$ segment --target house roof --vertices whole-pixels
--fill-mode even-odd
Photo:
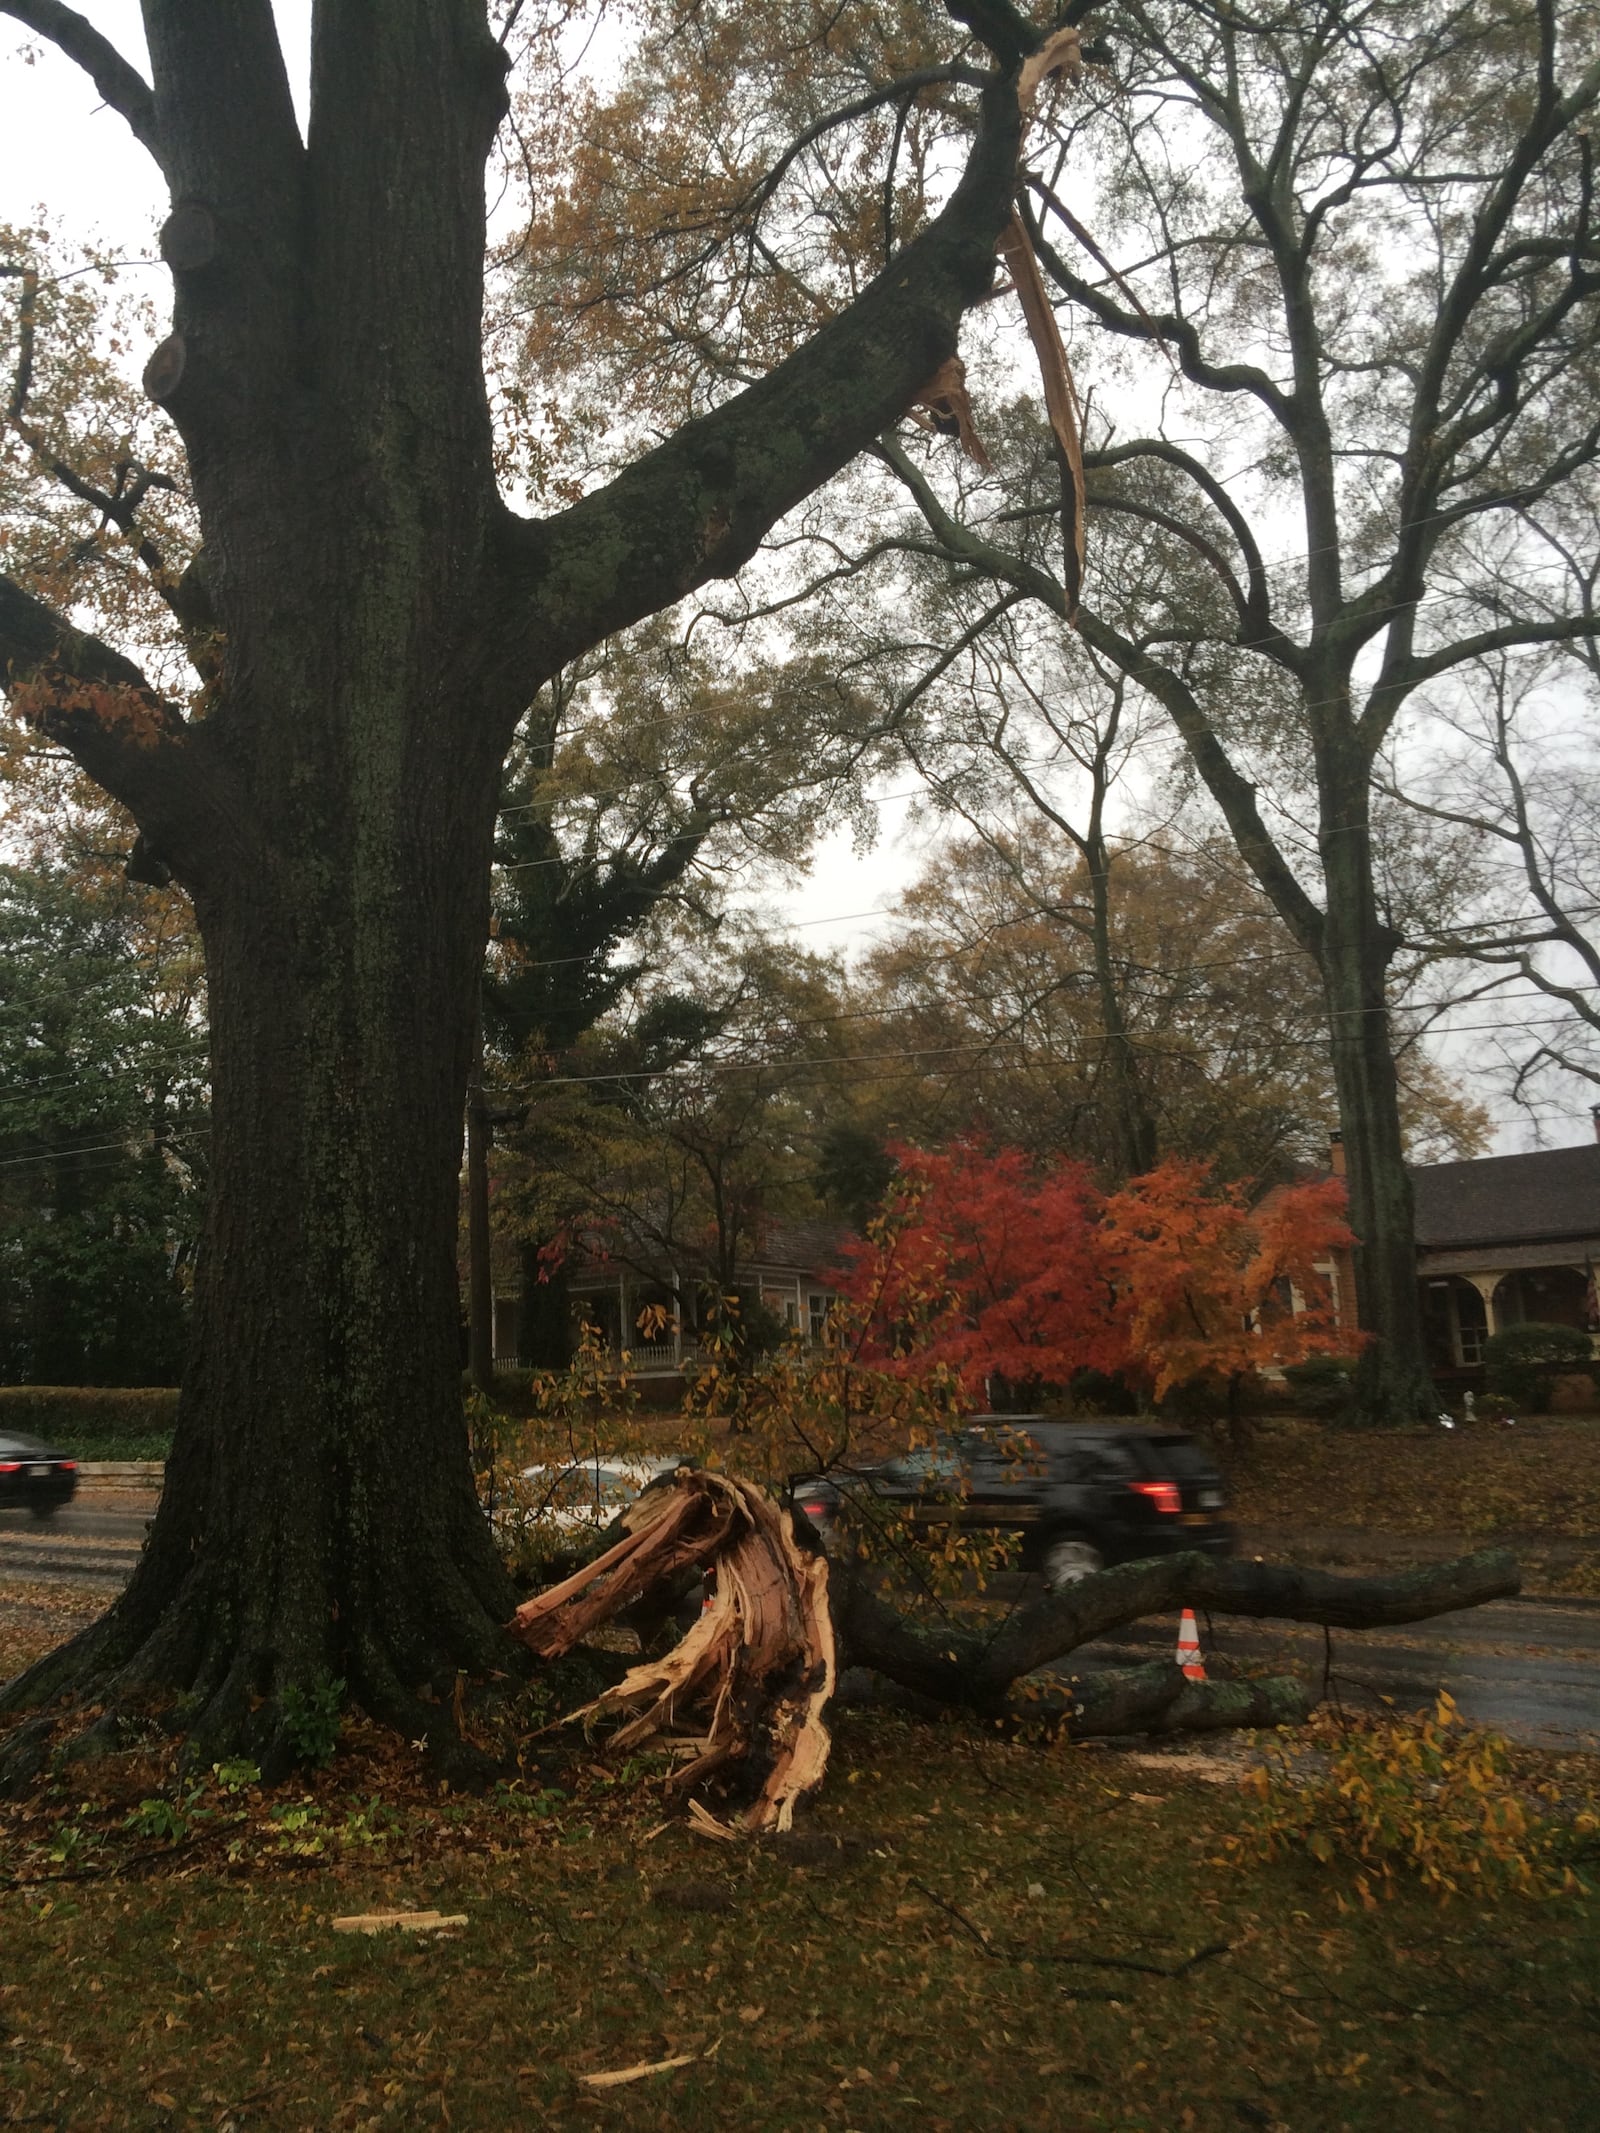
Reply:
[[[841,1266],[843,1246],[852,1233],[838,1222],[814,1219],[790,1221],[762,1221],[756,1245],[741,1254],[741,1275],[805,1276],[823,1285]],[[639,1278],[642,1269],[653,1265],[664,1279],[673,1260],[665,1249],[639,1242],[631,1250],[620,1244],[607,1256],[583,1251],[575,1251],[569,1266],[569,1277],[582,1286],[614,1281],[621,1270],[631,1268],[630,1278]],[[699,1255],[686,1244],[679,1262],[681,1272],[691,1272]]]
[[[1409,1168],[1415,1196],[1417,1244],[1424,1249],[1457,1249],[1472,1245],[1592,1238],[1600,1229],[1600,1141],[1572,1147]]]
[[[853,1233],[837,1221],[818,1220],[772,1221],[763,1224],[758,1248],[748,1255],[753,1268],[789,1269],[813,1275],[829,1274],[840,1267],[843,1246]]]

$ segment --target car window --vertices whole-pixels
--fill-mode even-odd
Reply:
[[[1139,1466],[1130,1447],[1111,1439],[1098,1438],[1070,1447],[1065,1455],[1074,1475],[1086,1479],[1124,1479],[1139,1472]]]
[[[1192,1438],[1182,1434],[1172,1433],[1134,1439],[1141,1467],[1151,1477],[1197,1480],[1214,1480],[1217,1474],[1215,1463]]]
[[[927,1485],[937,1481],[949,1481],[959,1478],[964,1464],[954,1447],[936,1446],[913,1450],[888,1463],[884,1469],[885,1476],[895,1482],[917,1485]]]

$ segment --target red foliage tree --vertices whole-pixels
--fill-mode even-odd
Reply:
[[[863,1354],[892,1368],[946,1364],[975,1396],[989,1375],[1064,1382],[1081,1368],[1117,1369],[1125,1351],[1114,1299],[1098,1264],[1097,1231],[1100,1197],[1085,1166],[1069,1162],[1041,1172],[1019,1151],[961,1142],[945,1154],[894,1146],[898,1173],[866,1240],[852,1247],[840,1288],[865,1326]]]
[[[945,1153],[897,1147],[898,1175],[866,1239],[850,1248],[839,1286],[860,1326],[862,1358],[908,1372],[941,1364],[959,1375],[969,1396],[980,1397],[987,1377],[1067,1385],[1081,1369],[1118,1373],[1161,1395],[1175,1385],[1292,1363],[1345,1345],[1318,1262],[1347,1241],[1341,1184],[1332,1179],[1276,1189],[1253,1207],[1243,1186],[1216,1186],[1203,1164],[1171,1162],[1103,1197],[1081,1163],[1036,1168],[1020,1151],[964,1143]]]

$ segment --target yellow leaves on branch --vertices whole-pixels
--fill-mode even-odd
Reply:
[[[1575,1871],[1597,1826],[1591,1798],[1574,1811],[1551,1784],[1536,1785],[1520,1774],[1505,1741],[1464,1726],[1451,1698],[1441,1691],[1432,1716],[1357,1719],[1343,1712],[1321,1713],[1296,1741],[1276,1743],[1272,1758],[1247,1780],[1252,1796],[1245,1831],[1229,1840],[1229,1850],[1246,1862],[1300,1855],[1327,1867],[1353,1868],[1355,1892],[1367,1910],[1412,1879],[1445,1898],[1517,1894],[1543,1900],[1584,1886]]]
[[[137,685],[86,681],[60,674],[43,674],[11,683],[8,692],[12,710],[22,722],[47,736],[64,734],[68,728],[87,721],[105,733],[137,748],[155,748],[169,733],[165,715]]]

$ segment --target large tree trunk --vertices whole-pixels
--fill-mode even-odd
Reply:
[[[447,1738],[417,1694],[462,1670],[505,1670],[512,1596],[473,1496],[461,1399],[455,1250],[459,1152],[500,768],[518,718],[549,675],[607,634],[740,567],[773,523],[897,417],[953,350],[961,311],[988,290],[1019,144],[1015,65],[1037,37],[1006,16],[973,156],[948,205],[858,298],[769,376],[549,519],[518,518],[499,498],[482,358],[485,161],[505,106],[505,60],[481,0],[319,0],[312,28],[310,123],[302,141],[268,0],[145,0],[150,86],[71,9],[50,9],[44,32],[84,66],[160,162],[176,207],[161,240],[175,282],[174,329],[144,374],[182,436],[205,546],[171,602],[207,696],[194,717],[163,697],[129,659],[0,575],[0,676],[18,707],[128,807],[140,825],[140,865],[170,870],[193,896],[207,955],[213,1046],[213,1154],[190,1370],[157,1526],[128,1591],[104,1620],[5,1691],[0,1707],[105,1705],[107,1735],[129,1703],[178,1698],[198,1757],[242,1750],[279,1763],[296,1749],[296,1696],[325,1696],[336,1679],[372,1713]],[[40,1729],[21,1727],[0,1760],[15,1778],[44,1752]]]
[[[493,761],[424,836],[412,827],[402,785],[374,795],[361,779],[344,779],[337,804],[280,826],[270,879],[246,869],[197,897],[210,981],[214,1146],[208,1221],[197,1278],[195,1345],[157,1529],[126,1594],[103,1624],[17,1687],[30,1702],[71,1678],[124,1701],[132,1690],[179,1691],[191,1699],[197,1751],[243,1742],[270,1758],[279,1742],[283,1692],[340,1679],[366,1708],[426,1727],[417,1691],[509,1663],[501,1628],[514,1602],[470,1486],[458,1359],[456,1249],[462,1090],[467,1079],[494,796]],[[394,686],[368,698],[374,750],[405,758],[437,802],[448,770],[390,737],[439,717],[431,690],[414,702]],[[329,641],[322,712],[307,706],[307,754],[343,720],[371,677],[340,670],[340,643]]]
[[[65,1684],[116,1709],[134,1698],[180,1696],[196,1755],[246,1748],[271,1763],[292,1753],[294,1700],[339,1682],[369,1710],[427,1731],[417,1693],[462,1669],[504,1667],[512,1596],[471,1489],[458,1356],[456,1246],[461,1125],[483,944],[499,765],[522,700],[487,678],[498,513],[479,345],[483,156],[500,105],[497,55],[473,11],[407,3],[376,26],[330,17],[314,52],[314,89],[342,124],[309,139],[310,237],[269,185],[279,155],[287,187],[300,164],[285,92],[258,109],[263,167],[242,169],[243,199],[219,198],[220,159],[203,98],[218,93],[207,43],[166,14],[151,54],[185,108],[184,154],[216,220],[218,260],[175,276],[184,357],[176,383],[153,381],[185,435],[206,542],[203,573],[220,646],[209,777],[233,810],[227,834],[196,838],[181,819],[151,846],[191,891],[206,952],[212,1063],[212,1165],[195,1300],[194,1347],[157,1526],[127,1592],[103,1622],[12,1687],[8,1701],[35,1704]],[[375,183],[375,154],[410,176],[430,152],[445,162],[431,185]],[[435,100],[406,109],[430,66]]]
[[[1357,1398],[1362,1415],[1376,1423],[1408,1422],[1436,1411],[1437,1399],[1426,1359],[1417,1279],[1413,1197],[1405,1162],[1385,982],[1395,940],[1377,911],[1371,859],[1368,767],[1349,740],[1344,751],[1326,747],[1321,772],[1321,850],[1326,900],[1320,959],[1331,1032],[1331,1053],[1347,1172],[1358,1322],[1368,1337],[1357,1372]]]

